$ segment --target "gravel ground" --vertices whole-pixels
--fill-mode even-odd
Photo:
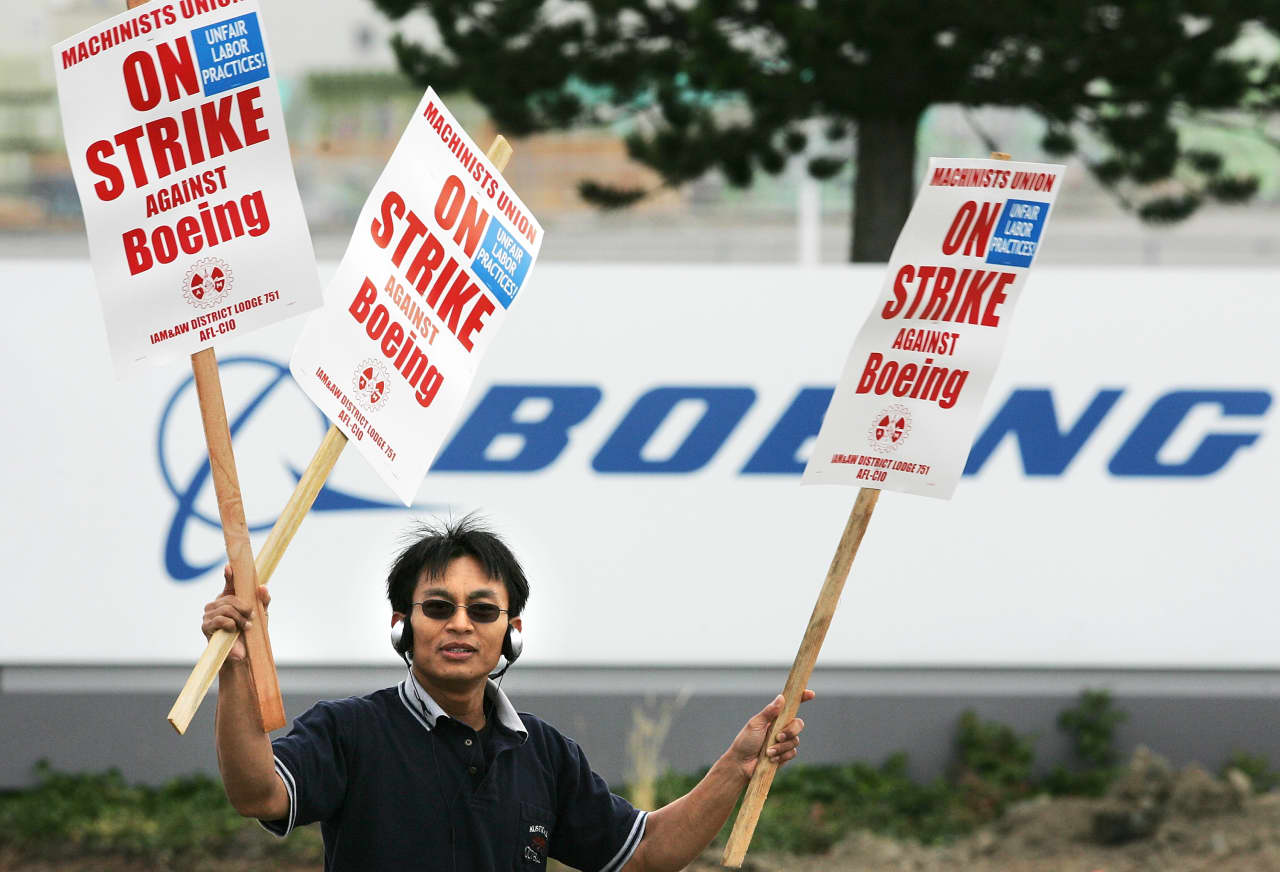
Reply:
[[[1195,765],[1176,773],[1158,756],[1140,749],[1127,771],[1104,799],[1039,797],[1011,807],[999,821],[947,846],[932,847],[856,832],[821,857],[749,855],[743,870],[759,872],[1005,872],[1280,872],[1280,793],[1253,795],[1247,780],[1240,772],[1219,780]],[[702,872],[719,869],[718,854],[707,853],[692,869]]]
[[[931,872],[1155,872],[1275,872],[1280,869],[1280,798],[1269,796],[1253,801],[1246,810],[1209,821],[1169,820],[1154,838],[1116,847],[1092,844],[1088,835],[1092,803],[1081,800],[1056,800],[1014,810],[1020,819],[1009,832],[1003,826],[986,829],[946,847],[929,848],[863,833],[854,834],[825,856],[802,858],[764,855],[749,857],[743,868],[752,872]],[[693,869],[702,872],[718,869],[717,857],[709,855]]]

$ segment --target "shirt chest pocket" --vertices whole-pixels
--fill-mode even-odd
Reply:
[[[554,813],[540,805],[520,801],[514,808],[517,829],[515,835],[516,856],[514,868],[518,870],[536,870],[545,869],[554,829],[555,819]]]

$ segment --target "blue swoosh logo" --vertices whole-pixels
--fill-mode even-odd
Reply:
[[[162,478],[178,503],[167,534],[164,549],[164,565],[171,578],[178,582],[191,581],[222,565],[226,555],[220,554],[210,562],[191,562],[183,550],[184,534],[190,522],[196,521],[214,529],[221,529],[220,519],[203,514],[195,504],[209,482],[211,471],[207,454],[184,486],[177,484],[164,453],[164,438],[173,411],[182,395],[193,387],[195,376],[188,376],[176,389],[166,404],[160,419],[156,443],[157,458]],[[232,440],[280,385],[291,380],[288,367],[269,359],[250,356],[228,357],[218,363],[221,368],[252,366],[265,368],[271,376],[266,384],[239,413],[228,419]],[[326,483],[319,491],[311,512],[381,510],[405,510],[402,504],[377,501],[342,491]],[[248,527],[251,533],[265,532],[275,524],[274,520]],[[286,468],[296,482],[301,479],[302,471],[286,462]],[[330,423],[317,409],[321,432],[327,431]],[[414,506],[426,509],[439,508],[434,506]]]

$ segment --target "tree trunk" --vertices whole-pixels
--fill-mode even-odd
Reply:
[[[917,131],[921,113],[917,112],[908,116],[858,119],[853,202],[853,230],[851,256],[853,262],[887,262],[912,205]]]

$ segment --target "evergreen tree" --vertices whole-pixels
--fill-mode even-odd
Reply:
[[[392,43],[402,69],[416,82],[443,92],[466,91],[480,101],[503,131],[517,135],[632,118],[634,131],[625,141],[631,158],[657,171],[667,185],[681,185],[717,168],[732,185],[748,186],[758,170],[778,174],[793,154],[805,155],[811,175],[829,179],[847,163],[848,137],[855,137],[852,260],[886,260],[911,205],[918,122],[931,104],[1023,107],[1046,122],[1042,146],[1051,156],[1080,156],[1098,180],[1145,221],[1180,221],[1207,200],[1242,201],[1254,194],[1258,179],[1229,171],[1220,152],[1187,146],[1179,127],[1196,118],[1234,128],[1253,124],[1280,101],[1280,60],[1249,56],[1241,46],[1242,33],[1266,44],[1280,28],[1280,0],[1037,0],[512,0],[374,0],[393,20],[420,9],[433,18],[443,44],[432,49],[397,36]],[[649,192],[583,180],[582,196],[604,207],[628,206]]]

